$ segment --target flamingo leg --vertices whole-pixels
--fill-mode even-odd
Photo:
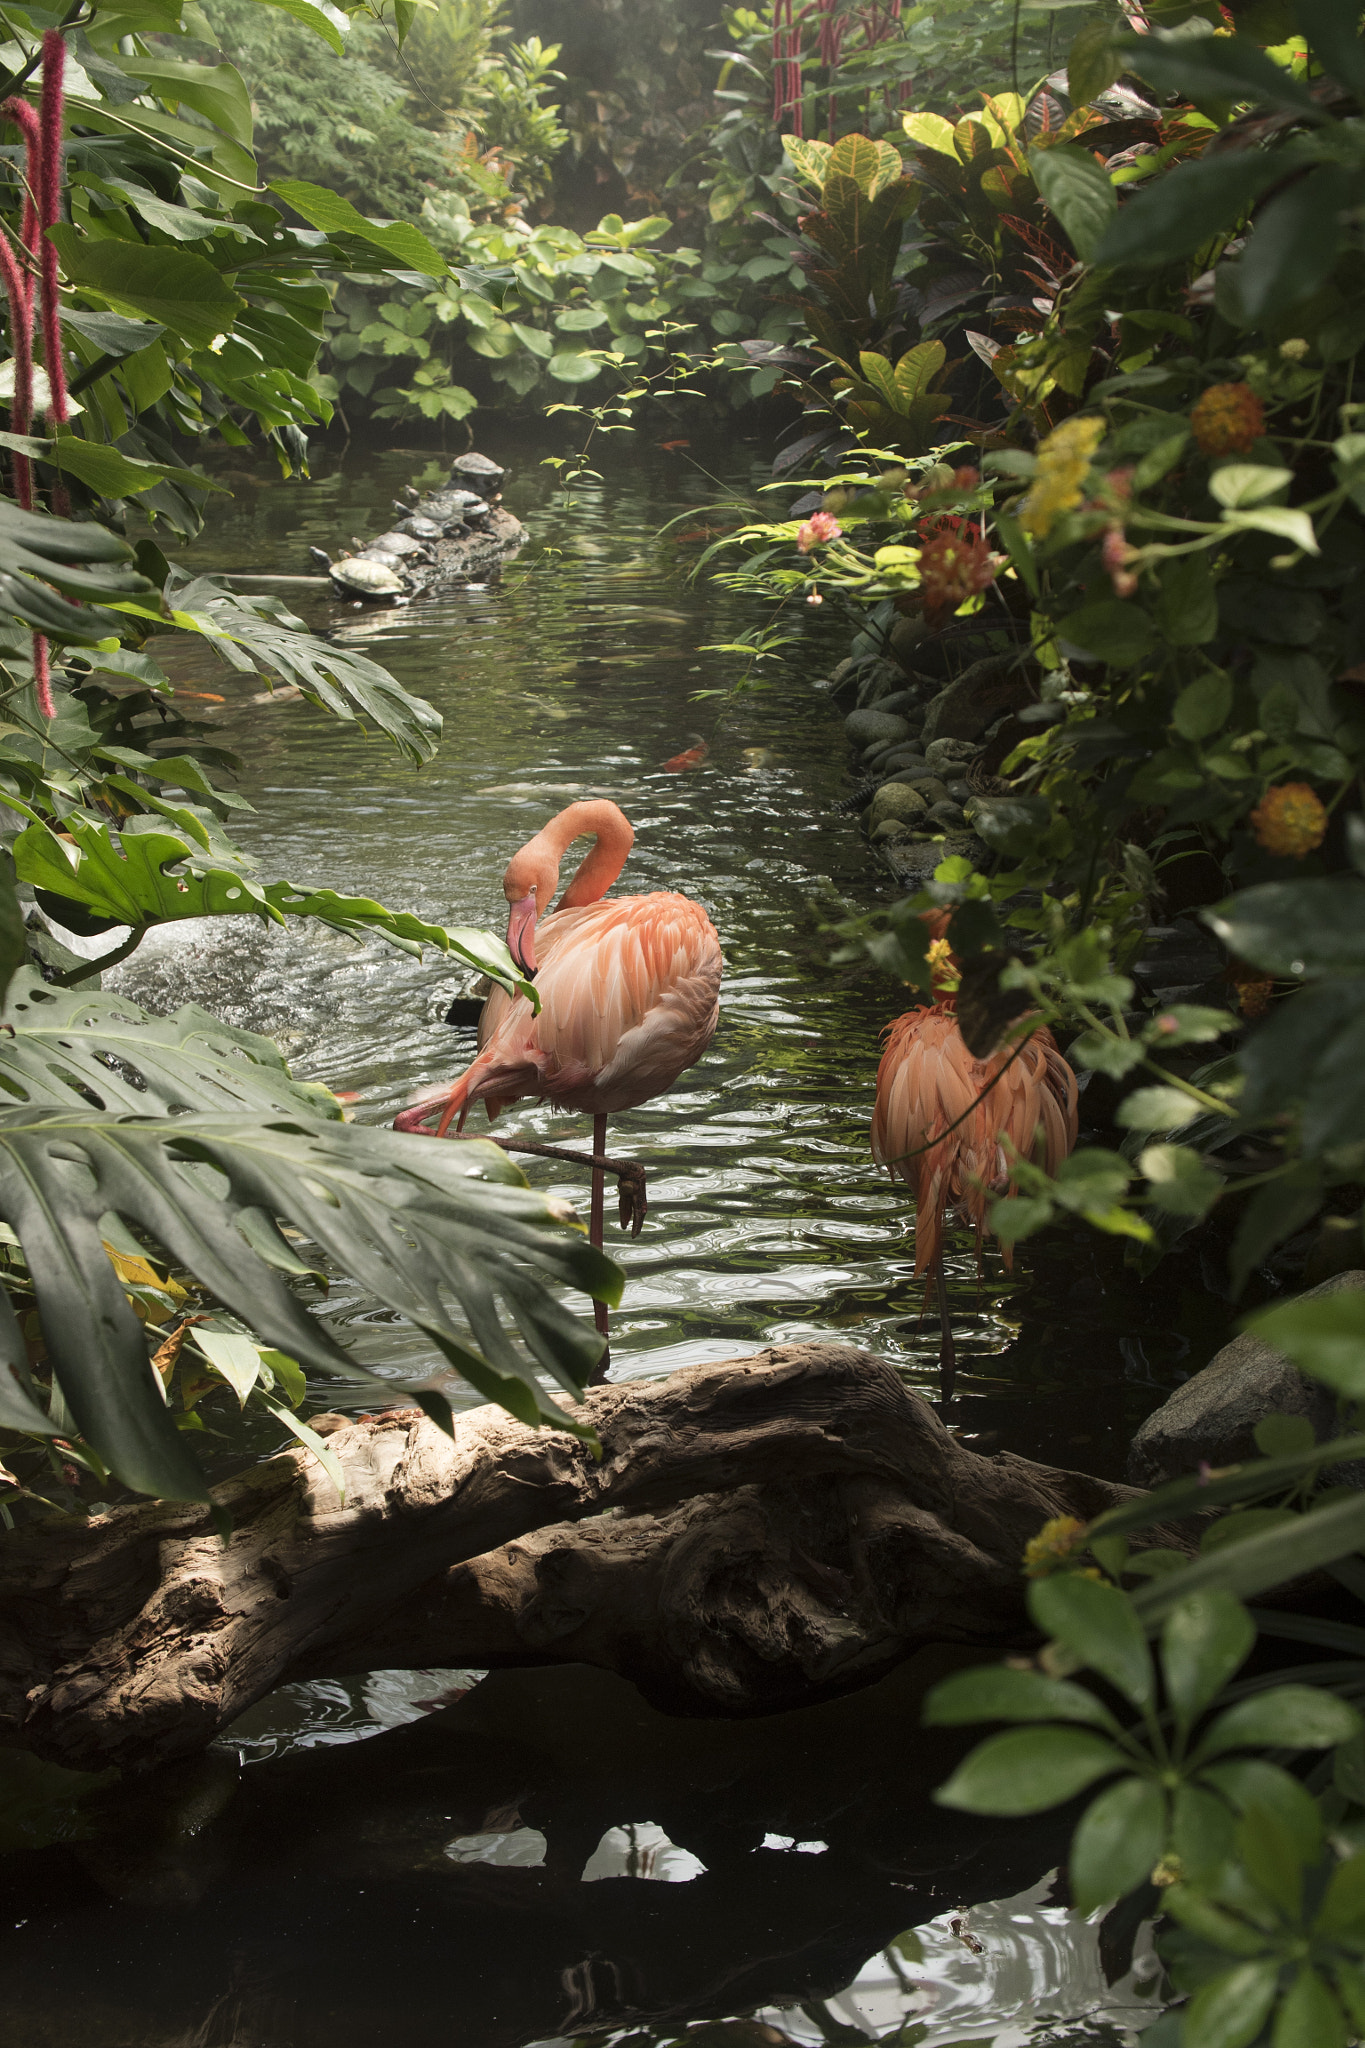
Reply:
[[[594,1164],[592,1168],[589,1236],[591,1245],[602,1249],[604,1229],[604,1170],[597,1162],[604,1159],[607,1139],[607,1116],[599,1115],[594,1118],[593,1147]],[[605,1337],[609,1331],[608,1306],[605,1301],[593,1300],[596,1329]],[[603,1354],[593,1376],[595,1380],[603,1379],[610,1362],[609,1347]]]
[[[932,1270],[936,1291],[941,1323],[940,1367],[940,1407],[945,1410],[951,1405],[955,1383],[956,1361],[941,1250],[935,1256]]]

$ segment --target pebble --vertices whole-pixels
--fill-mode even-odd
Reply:
[[[949,792],[941,779],[924,771],[901,771],[888,780],[897,784],[902,784],[916,791],[927,805],[949,801]]]
[[[881,825],[894,819],[903,823],[919,822],[925,815],[928,806],[920,793],[901,783],[887,782],[875,793],[868,815],[870,827],[874,836]]]
[[[884,746],[908,739],[909,727],[905,719],[875,710],[866,709],[852,712],[845,720],[845,730],[850,740],[862,749]]]
[[[962,769],[975,759],[981,751],[980,745],[975,742],[949,738],[932,741],[925,749],[926,759],[930,768],[940,775],[946,775],[949,771]]]

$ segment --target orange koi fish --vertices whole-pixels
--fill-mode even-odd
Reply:
[[[662,764],[663,772],[680,773],[700,766],[709,754],[709,744],[703,740],[695,746],[671,758]]]

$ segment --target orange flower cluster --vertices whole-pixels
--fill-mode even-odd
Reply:
[[[922,548],[919,565],[926,620],[936,631],[964,601],[988,588],[996,576],[996,561],[981,531],[960,517],[944,517],[923,523],[920,529]]]
[[[1237,994],[1238,1007],[1242,1015],[1252,1021],[1264,1015],[1269,1007],[1274,988],[1274,979],[1263,970],[1236,960],[1228,970],[1228,976]]]
[[[1249,817],[1258,845],[1274,854],[1301,858],[1318,847],[1325,836],[1328,822],[1327,810],[1311,787],[1299,781],[1271,787]]]
[[[1214,384],[1197,401],[1191,412],[1191,426],[1200,452],[1212,457],[1249,451],[1262,433],[1264,425],[1264,406],[1250,386],[1243,382]]]

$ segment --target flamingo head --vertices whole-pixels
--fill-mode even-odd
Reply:
[[[597,842],[575,874],[560,903],[560,909],[581,907],[599,901],[625,863],[634,836],[631,825],[616,805],[606,800],[571,804],[514,854],[503,875],[503,889],[510,908],[506,942],[521,970],[530,977],[536,973],[534,935],[538,915],[547,912],[558,887],[560,867],[567,848],[577,837],[591,835]]]
[[[540,910],[549,906],[558,883],[559,861],[552,850],[543,843],[543,835],[537,835],[513,857],[503,876],[503,888],[509,907],[506,942],[520,970],[530,978],[536,973],[535,928]]]
[[[533,890],[516,899],[509,898],[509,917],[506,938],[507,946],[520,970],[529,977],[534,977],[536,970],[534,935],[537,916],[537,893]]]

